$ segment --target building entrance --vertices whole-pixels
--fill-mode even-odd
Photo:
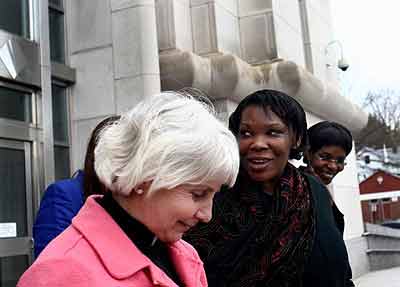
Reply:
[[[17,281],[20,276],[32,261],[32,188],[31,155],[31,145],[27,142],[15,141],[0,139],[0,287],[7,287],[16,286]]]

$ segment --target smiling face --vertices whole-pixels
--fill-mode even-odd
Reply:
[[[295,139],[292,132],[288,127],[276,114],[269,110],[265,111],[262,107],[256,106],[248,106],[242,112],[238,135],[241,164],[252,180],[263,183],[266,192],[272,192],[276,184],[283,172],[288,161],[291,148],[294,147]]]
[[[207,222],[211,220],[212,214],[212,206],[214,194],[219,190],[222,184],[221,182],[211,181],[201,185],[193,185],[187,184],[181,185],[172,189],[163,189],[157,190],[147,195],[145,190],[144,195],[133,195],[136,199],[134,207],[130,208],[132,215],[146,226],[149,230],[153,232],[158,239],[164,242],[172,243],[181,239],[184,233],[199,222]]]
[[[311,159],[310,164],[314,172],[321,180],[325,185],[329,184],[336,175],[344,169],[344,161],[346,157],[346,152],[342,147],[338,146],[324,146],[316,152],[311,154],[310,159]]]

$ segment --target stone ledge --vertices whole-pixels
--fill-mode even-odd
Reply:
[[[367,249],[366,252],[367,254],[371,254],[386,253],[396,253],[400,254],[400,249]]]
[[[369,232],[366,232],[361,235],[364,237],[377,237],[390,238],[399,239],[400,241],[400,236],[391,234],[381,234]]]
[[[365,236],[377,236],[386,237],[399,238],[400,240],[400,230],[388,227],[378,225],[374,224],[366,223],[366,228],[367,232],[364,233]]]
[[[281,61],[253,66],[231,54],[219,54],[208,57],[202,57],[190,52],[176,50],[172,52],[160,53],[160,65],[162,90],[175,90],[185,87],[194,87],[204,90],[213,100],[227,99],[238,103],[247,95],[257,90],[268,88],[282,91],[298,100],[305,109],[322,118],[339,122],[346,126],[353,132],[359,132],[367,123],[368,115],[359,107],[346,98],[340,95],[338,90],[329,85],[324,85],[321,81],[304,69],[293,62],[287,61]]]

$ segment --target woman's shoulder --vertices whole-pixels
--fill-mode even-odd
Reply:
[[[180,255],[188,259],[190,259],[199,263],[201,263],[202,262],[197,251],[196,250],[192,245],[185,241],[185,240],[182,239],[178,241],[171,245],[171,249],[172,248],[179,252]]]
[[[57,191],[63,190],[67,190],[68,192],[75,191],[79,191],[81,192],[83,188],[83,173],[79,172],[77,176],[71,178],[63,179],[56,181],[49,185],[46,189],[46,191],[51,190],[59,190]]]
[[[77,287],[80,286],[95,286],[95,276],[92,276],[92,273],[87,264],[83,263],[79,260],[69,256],[62,257],[51,257],[40,259],[40,256],[34,263],[21,277],[16,287],[24,287],[59,286]]]
[[[327,188],[317,177],[310,173],[301,171],[301,175],[302,175],[306,182],[309,186],[309,188],[314,198],[318,200],[321,194],[328,195],[329,195],[329,190],[328,192]]]
[[[81,177],[75,177],[68,179],[60,180],[53,183],[48,186],[45,191],[43,197],[41,201],[41,207],[47,204],[51,204],[58,203],[60,207],[64,206],[72,208],[77,211],[82,205],[83,201],[83,183]]]
[[[36,261],[40,262],[46,260],[57,258],[64,258],[73,257],[76,255],[82,254],[82,252],[90,246],[86,241],[84,237],[71,225],[60,234],[50,242],[37,259]]]
[[[17,286],[19,287],[54,286],[81,286],[87,284],[87,286],[96,286],[92,275],[91,277],[93,264],[88,264],[88,253],[92,253],[93,258],[97,257],[89,245],[79,232],[78,232],[71,226],[56,238],[50,242],[40,255],[22,276]],[[88,285],[86,282],[92,282]]]
[[[65,179],[57,181],[49,185],[46,189],[44,193],[42,201],[45,200],[51,200],[72,201],[81,203],[83,196],[83,182],[78,178],[71,178],[69,179]]]

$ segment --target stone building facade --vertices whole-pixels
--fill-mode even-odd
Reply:
[[[32,224],[44,187],[54,180],[68,176],[82,166],[88,136],[93,127],[104,117],[128,110],[142,98],[160,91],[192,86],[204,90],[215,104],[222,120],[226,120],[239,101],[252,91],[263,88],[272,88],[282,90],[298,100],[306,108],[309,125],[327,119],[340,122],[356,133],[367,123],[367,114],[339,93],[336,68],[337,52],[330,44],[333,39],[329,0],[93,0],[87,1],[65,0],[2,0],[0,6],[0,146],[1,184],[3,188],[0,192],[0,286],[15,286],[15,280],[32,260],[31,251]],[[367,265],[361,251],[365,243],[361,237],[363,230],[354,150],[349,156],[349,162],[344,172],[335,179],[331,187],[335,199],[346,218],[345,237],[347,241],[355,275],[363,273]]]

